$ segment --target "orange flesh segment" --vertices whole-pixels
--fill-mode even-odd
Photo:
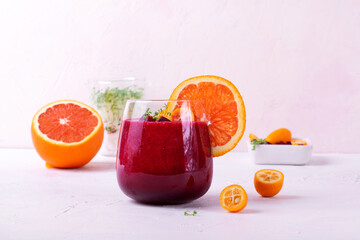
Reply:
[[[249,137],[250,141],[256,140],[260,140],[259,139],[255,134],[251,133],[250,132]]]
[[[307,142],[303,140],[297,139],[292,139],[291,142],[292,145],[307,145]]]
[[[92,112],[87,109],[71,103],[65,104],[59,104],[55,105],[48,109],[39,116],[38,120],[39,126],[39,130],[49,138],[56,141],[61,141],[67,143],[80,142],[91,133],[98,124],[98,119]]]
[[[234,99],[234,96],[230,90],[225,86],[221,84],[217,84],[210,82],[201,82],[197,84],[190,84],[183,89],[179,94],[178,99],[185,99],[194,100],[199,99],[205,111],[206,120],[209,121],[209,133],[212,147],[218,146],[222,146],[229,142],[232,136],[234,136],[238,128],[238,124],[237,113],[238,115],[237,105]],[[202,107],[195,105],[193,109],[196,121],[203,118],[203,114]]]
[[[182,108],[177,106],[177,108],[171,113],[170,120],[173,121],[181,121],[179,120],[188,121],[194,121],[194,115],[190,109],[186,109],[182,110]]]
[[[178,108],[174,110],[171,114],[171,119],[169,120],[174,121],[179,121],[180,119],[180,108]]]
[[[272,171],[264,171],[266,172],[261,172],[257,174],[257,175],[261,181],[266,182],[270,182],[268,183],[275,182],[281,179],[281,177],[279,173]]]
[[[225,191],[225,196],[224,201],[226,205],[227,206],[231,208],[232,208],[240,203],[242,197],[241,194],[239,194],[240,191],[239,190],[235,188],[236,189],[231,189],[226,192]]]

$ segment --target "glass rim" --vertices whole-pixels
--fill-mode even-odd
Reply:
[[[108,84],[120,82],[145,82],[145,78],[128,77],[123,77],[125,78],[113,79],[97,80],[95,80],[93,81],[101,84]]]
[[[126,101],[130,103],[141,102],[145,102],[143,103],[152,102],[195,102],[201,100],[199,99],[130,99]]]

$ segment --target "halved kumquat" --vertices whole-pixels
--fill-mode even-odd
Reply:
[[[307,142],[303,140],[299,139],[291,139],[291,145],[307,145]]]
[[[289,130],[285,128],[281,128],[272,132],[266,137],[265,141],[271,144],[285,144],[290,143],[291,139],[291,134],[290,130]]]
[[[250,142],[252,142],[254,140],[260,140],[255,134],[251,133],[250,132],[249,137]]]
[[[271,169],[263,169],[256,172],[254,178],[254,183],[256,191],[262,196],[265,197],[270,197],[274,196],[279,193],[283,185],[284,177],[283,173],[277,170]]]
[[[235,184],[228,186],[222,190],[222,191],[219,198],[220,203],[223,208],[231,212],[236,212],[240,211],[246,207],[248,199],[246,191],[239,185]]]

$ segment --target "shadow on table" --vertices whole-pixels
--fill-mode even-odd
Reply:
[[[302,196],[292,195],[284,195],[280,193],[280,194],[273,197],[263,197],[259,195],[252,195],[248,196],[249,201],[256,202],[265,202],[263,201],[272,202],[281,203],[282,201],[286,202],[295,200],[299,200],[303,198]]]
[[[145,204],[134,201],[131,201],[132,204],[138,205],[155,207],[162,208],[177,209],[182,212],[187,211],[191,212],[195,210],[199,213],[203,210],[215,212],[224,212],[230,214],[255,214],[264,212],[258,209],[251,208],[250,204],[244,209],[240,212],[232,213],[227,211],[222,208],[219,202],[219,196],[215,195],[207,194],[201,198],[192,202],[184,204],[172,205],[159,205]],[[302,200],[303,198],[302,196],[292,195],[280,195],[268,198],[264,198],[257,194],[249,194],[248,197],[248,203],[252,203],[257,202],[262,204],[266,203],[270,206],[273,204],[277,205],[288,202]]]
[[[199,199],[195,201],[185,204],[179,206],[180,209],[186,209],[190,211],[194,210],[201,211],[202,209],[207,211],[224,212],[224,211],[229,214],[235,214],[237,213],[232,213],[227,211],[222,208],[219,202],[219,195],[215,195],[207,194],[206,195]],[[238,213],[245,214],[253,214],[260,213],[261,211],[251,208],[247,207],[240,212]]]
[[[220,206],[219,205],[219,196],[217,195],[205,194],[204,196],[192,202],[181,205],[182,209],[184,207],[197,209],[200,208],[209,209]]]
[[[74,169],[76,171],[92,172],[103,171],[115,171],[116,163],[114,162],[90,162],[90,163],[80,168]]]
[[[218,212],[226,212],[221,206],[219,202],[219,196],[217,195],[206,194],[205,196],[201,197],[201,198],[191,202],[183,204],[169,205],[159,205],[145,204],[134,201],[130,201],[133,203],[131,204],[147,206],[146,205],[153,207],[165,208],[174,209],[178,209],[182,211],[182,212],[186,211],[190,211],[191,212],[195,210],[198,212],[201,212],[201,210],[211,211]],[[248,208],[246,208],[240,212],[243,214],[249,214],[260,213],[261,211],[254,209]],[[231,214],[230,212],[227,213]]]
[[[308,164],[305,165],[316,165],[314,166],[322,165],[326,165],[330,164],[330,163],[325,156],[312,156],[311,159]]]
[[[133,200],[134,201],[131,201],[133,204],[138,205],[158,207],[164,208],[162,207],[174,208],[178,208],[180,209],[187,208],[191,209],[208,208],[206,209],[211,208],[219,205],[219,196],[211,195],[206,195],[202,197],[201,198],[188,203],[180,204],[170,204],[166,205],[162,204],[151,204],[138,202]]]

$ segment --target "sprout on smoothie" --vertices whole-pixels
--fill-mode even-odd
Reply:
[[[171,120],[164,116],[171,116],[171,112],[166,110],[168,109],[168,108],[167,104],[164,104],[164,106],[158,110],[154,112],[154,114],[153,115],[149,108],[148,107],[142,118],[142,120],[147,121],[155,121],[155,120],[160,122],[165,121],[169,121]]]
[[[147,108],[146,112],[145,112],[144,116],[147,117],[152,115],[152,111],[151,113],[150,108]]]

